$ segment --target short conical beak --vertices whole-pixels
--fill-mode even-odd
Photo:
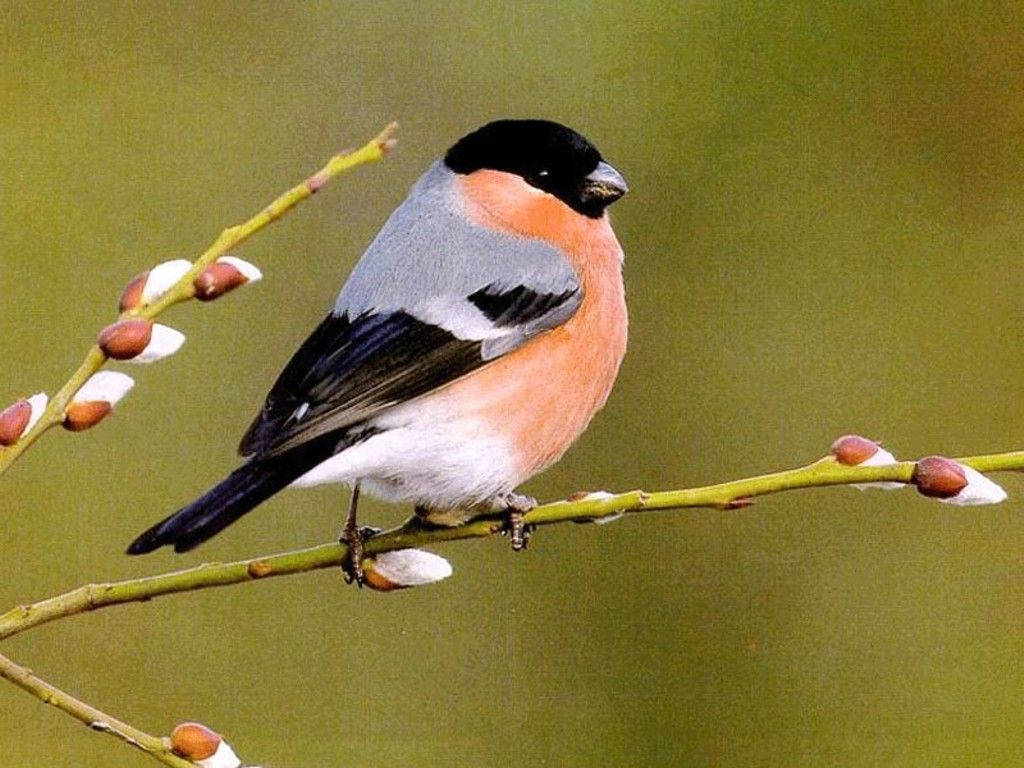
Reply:
[[[585,178],[582,193],[584,200],[591,201],[599,201],[604,205],[608,205],[621,197],[628,192],[628,186],[622,175],[612,166],[602,160],[595,169]]]

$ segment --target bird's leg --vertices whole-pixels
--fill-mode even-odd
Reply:
[[[505,525],[503,533],[507,532],[510,538],[513,551],[520,551],[526,548],[533,528],[524,524],[524,515],[537,506],[537,500],[531,497],[516,493],[506,493],[496,497],[491,501],[492,511],[504,513],[505,517]]]
[[[358,481],[353,485],[350,503],[344,527],[339,542],[347,546],[348,553],[342,567],[345,574],[345,581],[350,584],[354,582],[361,588],[365,582],[365,576],[362,565],[364,555],[363,544],[370,537],[379,533],[379,529],[367,527],[361,528],[357,526],[357,510],[360,493],[360,487]]]

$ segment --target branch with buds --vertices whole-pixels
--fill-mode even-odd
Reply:
[[[186,340],[183,334],[153,320],[173,305],[195,298],[206,303],[262,276],[259,268],[228,253],[327,184],[332,178],[349,169],[381,159],[396,144],[394,122],[359,149],[335,154],[322,169],[280,196],[245,222],[227,229],[194,261],[181,259],[164,262],[134,277],[121,292],[118,320],[102,329],[81,364],[51,400],[42,392],[20,400],[0,411],[0,475],[46,432],[57,424],[72,432],[84,431],[102,421],[134,385],[134,380],[124,373],[100,370],[108,360],[139,364],[155,362],[176,352]],[[207,728],[205,746],[196,744],[196,733],[205,727],[186,723],[169,740],[154,737],[108,715],[53,686],[7,658],[0,655],[0,676],[99,731],[108,733],[140,749],[166,765],[182,768],[199,764],[205,768],[235,768],[241,764],[229,747]],[[205,754],[213,735],[218,745]]]
[[[836,440],[825,457],[802,467],[707,486],[658,492],[588,493],[538,507],[524,515],[524,524],[536,526],[567,522],[603,524],[636,513],[700,508],[739,509],[753,505],[755,497],[799,489],[840,485],[891,490],[912,486],[923,496],[953,505],[998,504],[1008,497],[1003,489],[984,475],[989,472],[1024,470],[1024,451],[956,458],[930,456],[914,461],[900,461],[872,440],[849,434]],[[330,543],[310,548],[226,563],[214,563],[144,578],[90,585],[33,604],[21,605],[0,616],[0,640],[45,623],[114,605],[150,600],[154,597],[293,574],[342,565],[348,552],[344,543]],[[1,655],[0,676],[90,725],[138,747],[166,765],[237,768],[241,763],[231,748],[218,735],[199,723],[179,724],[169,740],[151,736],[90,707],[38,678]],[[446,579],[453,572],[447,560],[417,547],[449,541],[496,536],[505,530],[501,517],[482,517],[452,528],[424,529],[415,521],[369,539],[364,545],[367,586],[382,591],[419,586]]]
[[[101,421],[134,384],[126,374],[99,371],[109,359],[133,363],[152,363],[174,353],[182,346],[186,337],[172,328],[153,322],[155,318],[174,305],[194,298],[208,302],[246,283],[261,279],[260,269],[228,253],[323,187],[335,176],[357,166],[379,160],[396,144],[394,122],[359,149],[334,155],[323,168],[279,197],[242,224],[227,228],[194,262],[182,259],[165,262],[131,279],[121,295],[118,320],[102,330],[81,364],[51,400],[43,392],[17,401],[0,412],[0,474],[7,470],[39,437],[58,424],[73,432],[86,430]]]

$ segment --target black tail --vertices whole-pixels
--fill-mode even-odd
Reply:
[[[255,459],[238,468],[217,485],[202,496],[141,534],[128,546],[127,555],[145,554],[165,545],[173,545],[176,552],[185,552],[212,537],[297,478],[329,455],[313,458],[305,450],[302,456],[282,456],[263,461]]]

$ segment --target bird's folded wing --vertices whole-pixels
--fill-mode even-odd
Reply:
[[[242,455],[279,454],[329,432],[339,432],[340,440],[378,412],[446,385],[568,320],[580,305],[582,292],[578,276],[563,252],[541,240],[498,232],[474,223],[461,212],[453,190],[453,175],[436,163],[389,219],[351,273],[331,312],[292,358],[273,387],[261,411],[239,445]]]
[[[559,286],[565,289],[550,293],[525,285],[506,287],[488,284],[466,295],[432,300],[427,320],[407,311],[366,312],[351,319],[346,312],[329,314],[294,355],[273,386],[262,409],[243,438],[239,450],[242,455],[271,455],[284,452],[329,432],[338,432],[340,439],[382,410],[433,391],[512,351],[540,333],[564,323],[577,310],[583,296],[580,286]],[[467,328],[467,316],[474,319]]]

